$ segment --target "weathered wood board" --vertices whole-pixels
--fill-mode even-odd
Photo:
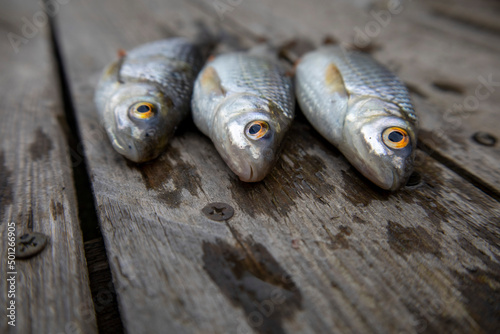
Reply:
[[[54,65],[47,22],[43,20],[44,14],[35,2],[3,2],[0,14],[0,88],[0,213],[0,256],[2,263],[2,278],[0,282],[0,304],[3,310],[0,325],[0,333],[97,333],[93,305],[89,287],[81,233],[77,215],[77,209],[72,174],[72,161],[65,133],[65,119],[56,69]],[[33,231],[43,233],[49,237],[49,242],[41,253],[30,259],[16,259],[14,270],[7,266],[8,250],[8,225],[14,223],[17,236]],[[7,309],[11,300],[15,300],[16,312],[15,327],[8,325]],[[13,276],[7,272],[15,272],[15,298],[8,297],[7,278]],[[9,42],[8,33],[17,34],[12,38],[13,44]],[[22,28],[28,26],[28,20],[33,28]]]
[[[278,165],[262,183],[242,184],[227,168],[207,138],[200,134],[189,120],[181,127],[165,153],[156,161],[141,166],[128,163],[112,149],[100,126],[92,100],[94,87],[102,68],[117,56],[115,51],[173,35],[195,36],[199,23],[226,32],[220,49],[255,43],[259,34],[273,41],[298,35],[318,43],[328,29],[315,23],[327,21],[318,12],[297,24],[302,30],[288,30],[306,4],[283,4],[273,8],[244,3],[230,13],[233,19],[224,19],[193,2],[179,1],[103,2],[74,0],[63,7],[58,17],[58,33],[86,153],[102,231],[117,293],[123,324],[129,333],[173,332],[178,333],[288,332],[325,333],[451,332],[455,333],[490,332],[498,329],[500,236],[499,203],[432,158],[420,151],[417,170],[422,176],[422,183],[393,194],[380,191],[363,179],[334,148],[323,140],[300,115],[292,128]],[[201,211],[210,202],[224,202],[235,208],[235,216],[223,223],[209,220]],[[339,1],[336,5],[338,23],[364,22],[347,3]],[[492,184],[485,174],[498,172],[491,166],[497,159],[470,170]],[[400,73],[407,82],[414,77],[407,63]],[[319,2],[310,6],[331,11],[331,3]],[[374,55],[382,55],[403,40],[398,39]],[[431,108],[422,108],[422,118],[433,117]],[[274,14],[280,11],[289,17],[288,21]],[[405,58],[410,56],[410,50],[402,50]]]

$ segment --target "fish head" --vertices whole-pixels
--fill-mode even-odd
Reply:
[[[171,134],[175,131],[175,123],[170,118],[173,102],[154,85],[143,83],[126,83],[120,85],[110,97],[105,106],[104,119],[104,126],[115,150],[128,159],[138,163],[147,161],[157,157],[165,147]]]
[[[366,101],[359,101],[350,106],[346,116],[343,131],[343,141],[340,146],[346,157],[364,176],[383,189],[394,191],[398,189],[406,183],[412,171],[416,148],[416,125],[394,113],[389,113],[385,102],[374,99]]]
[[[286,130],[281,127],[278,114],[274,109],[273,104],[266,100],[250,95],[238,95],[235,97],[226,99],[220,106],[217,111],[212,129],[212,139],[220,155],[233,172],[244,182],[258,182],[265,178],[273,166],[280,149],[280,144]]]

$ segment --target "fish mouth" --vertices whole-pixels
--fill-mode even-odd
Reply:
[[[251,165],[247,165],[244,171],[237,174],[240,180],[244,182],[257,182],[253,180],[254,176],[254,171],[252,166]]]
[[[116,151],[127,159],[131,161],[136,163],[140,163],[145,161],[144,157],[140,155],[133,141],[130,141],[128,144],[119,139],[115,136],[113,136],[112,144],[114,149]]]
[[[265,177],[265,172],[263,176],[258,173],[258,169],[249,162],[244,160],[234,159],[229,158],[226,154],[222,154],[222,158],[226,164],[231,170],[241,181],[246,182],[256,182],[260,181]]]
[[[398,176],[396,171],[392,170],[388,171],[383,169],[382,170],[375,168],[366,168],[366,166],[359,166],[354,164],[355,168],[367,179],[379,187],[385,190],[392,191],[398,189],[400,184],[399,180],[399,176]]]
[[[404,184],[404,177],[402,177],[398,174],[396,170],[392,170],[390,174],[384,175],[383,174],[376,178],[377,182],[373,182],[376,184],[381,188],[385,190],[391,191],[395,191],[401,188]],[[390,175],[390,177],[386,176]]]
[[[398,190],[401,184],[399,176],[394,169],[392,172],[392,178],[391,187],[387,190],[393,191]]]
[[[247,165],[247,167],[244,172],[237,173],[238,176],[241,181],[246,182],[258,182],[263,180],[266,175],[266,173],[257,173],[255,170],[252,165]]]
[[[127,150],[125,148],[126,145],[120,140],[119,139],[113,132],[108,130],[107,133],[113,148],[120,154],[122,155],[126,155],[127,154]]]

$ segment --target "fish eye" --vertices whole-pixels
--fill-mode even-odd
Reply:
[[[130,115],[135,118],[138,119],[147,119],[151,118],[154,114],[155,109],[154,105],[148,102],[140,102],[133,104],[130,109]]]
[[[247,124],[246,129],[246,134],[248,138],[253,140],[257,140],[263,137],[267,133],[269,129],[269,125],[267,122],[263,121],[254,121]]]
[[[384,144],[391,148],[396,149],[400,149],[404,148],[408,145],[409,141],[409,137],[408,133],[404,129],[397,127],[392,127],[385,129],[382,136]]]

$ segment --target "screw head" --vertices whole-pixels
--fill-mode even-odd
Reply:
[[[407,187],[411,187],[419,185],[421,182],[421,177],[420,173],[415,171],[410,176],[406,184]]]
[[[220,202],[213,202],[215,203],[210,203],[205,206],[202,210],[202,211],[209,219],[217,221],[222,221],[230,219],[234,214],[234,209],[228,204]]]
[[[479,131],[481,132],[476,132],[472,137],[474,141],[484,146],[495,146],[495,145],[497,141],[496,137],[486,132],[483,132]]]
[[[47,236],[41,233],[37,232],[29,232],[17,237],[16,244],[16,258],[21,259],[27,259],[32,257],[40,253],[44,249],[46,245],[48,240]]]

